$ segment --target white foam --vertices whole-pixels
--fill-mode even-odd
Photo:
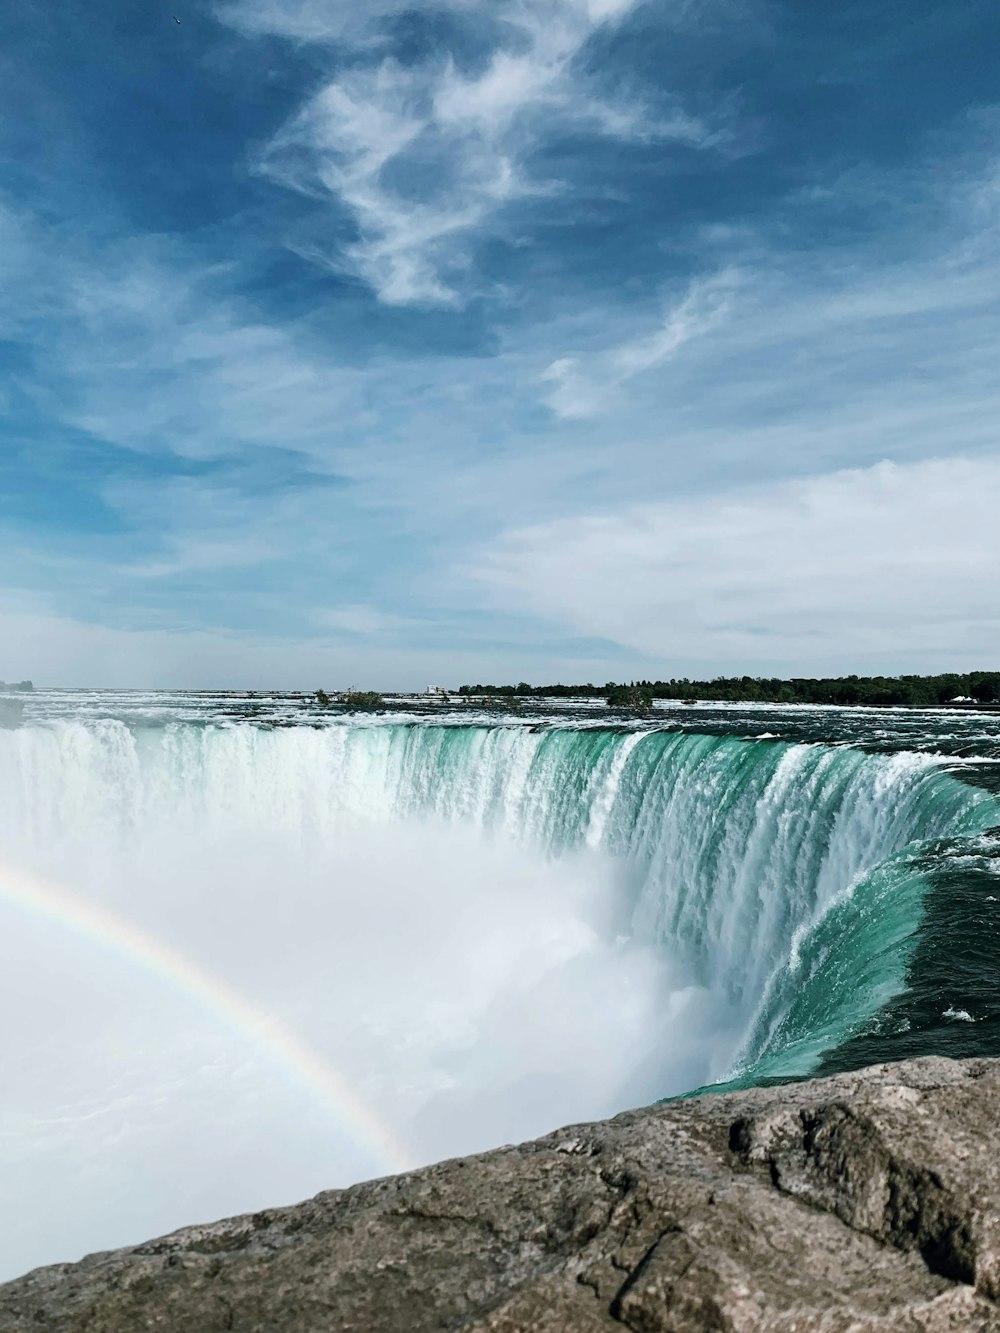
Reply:
[[[573,1121],[600,1117],[718,1077],[738,1039],[719,1000],[675,971],[663,951],[623,933],[619,865],[596,847],[553,860],[503,834],[476,827],[486,796],[473,785],[456,792],[461,822],[430,813],[408,819],[385,729],[348,757],[344,732],[257,733],[247,728],[134,736],[118,723],[69,724],[11,734],[0,758],[0,844],[25,867],[126,916],[280,1017],[347,1077],[425,1162],[529,1137]],[[0,1037],[5,1076],[0,1101],[0,1168],[11,1207],[0,1220],[0,1278],[208,1218],[289,1201],[384,1170],[258,1049],[156,977],[55,925],[5,907],[0,930],[0,1007],[11,1016]],[[521,767],[498,753],[496,764],[522,782]],[[488,743],[511,745],[499,732]]]
[[[944,1011],[941,1016],[956,1021],[971,1023],[976,1021],[967,1010],[950,1007]]]

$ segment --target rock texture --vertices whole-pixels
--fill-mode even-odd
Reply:
[[[575,1127],[533,1142],[318,1196],[308,1203],[184,1230],[143,1245],[43,1269],[0,1288],[0,1329],[5,1333],[222,1333],[362,1333],[462,1330],[478,1333],[725,1330],[735,1333],[935,1333],[960,1330],[1000,1333],[1000,1061],[953,1062],[931,1058],[795,1085],[704,1097],[623,1114],[608,1122]]]

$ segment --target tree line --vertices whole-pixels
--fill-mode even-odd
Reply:
[[[884,706],[936,706],[960,699],[990,704],[1000,703],[1000,672],[978,671],[930,675],[858,676],[819,678],[716,677],[710,680],[693,680],[688,678],[575,685],[560,684],[532,686],[523,681],[515,685],[461,685],[458,695],[481,695],[514,698],[537,697],[579,697],[604,698],[611,706],[634,707],[648,704],[655,699],[672,699],[729,702],[762,702]]]
[[[349,711],[378,711],[385,708],[385,700],[381,693],[374,691],[360,691],[352,689],[331,695],[323,689],[318,689],[313,693],[318,706],[325,709],[340,706]]]

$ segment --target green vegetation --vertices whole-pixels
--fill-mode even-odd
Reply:
[[[385,705],[384,697],[379,693],[372,691],[356,691],[352,689],[332,696],[322,689],[317,689],[314,693],[315,701],[323,709],[340,706],[349,711],[373,711],[383,709]]]
[[[493,696],[504,698],[541,697],[599,697],[605,694],[613,683],[603,686],[596,686],[592,684],[578,686],[554,685],[533,687],[525,682],[520,682],[517,686],[507,685],[502,686],[477,684],[461,686],[457,693],[464,696],[472,695]]]
[[[671,699],[713,701],[799,703],[882,706],[936,706],[964,698],[987,704],[1000,704],[1000,672],[978,671],[924,676],[918,675],[780,679],[744,676],[706,680],[675,679],[634,681],[627,685],[610,682],[604,684],[531,686],[522,681],[516,686],[462,685],[460,695],[482,695],[521,699],[527,697],[604,697],[611,706],[648,707],[642,700]]]
[[[648,712],[652,706],[653,700],[653,693],[651,688],[645,685],[616,685],[610,685],[606,698],[606,702],[609,707],[622,708],[641,713]]]
[[[356,691],[350,690],[340,695],[340,701],[348,711],[372,711],[384,708],[385,704],[383,697],[380,693],[372,691]]]
[[[516,695],[509,695],[498,692],[488,695],[482,699],[479,706],[484,711],[496,713],[516,713],[521,711],[522,705],[521,698]]]

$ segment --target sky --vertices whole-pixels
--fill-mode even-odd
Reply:
[[[0,99],[0,677],[60,685],[423,688],[426,684],[996,668],[1000,662],[1000,376],[1000,65],[1000,9],[977,0],[443,0],[414,6],[390,0],[21,1],[5,18]]]

